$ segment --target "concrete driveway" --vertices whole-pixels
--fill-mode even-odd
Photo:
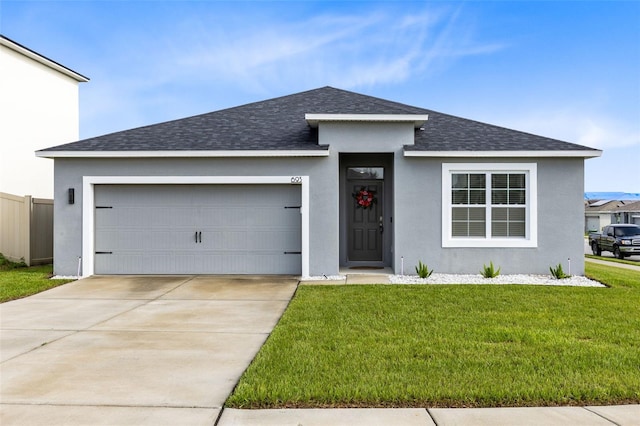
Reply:
[[[197,276],[146,277],[136,276],[95,276],[62,286],[31,297],[0,305],[1,330],[0,335],[0,425],[52,424],[81,425],[149,424],[158,425],[213,425],[225,400],[283,313],[297,287],[297,279],[290,277],[219,277]]]

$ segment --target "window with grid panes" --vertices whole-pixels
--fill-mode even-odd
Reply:
[[[443,164],[443,183],[448,186],[448,200],[443,200],[443,221],[448,221],[443,228],[443,245],[447,246],[448,241],[452,241],[454,246],[465,246],[454,241],[482,241],[493,242],[510,240],[517,245],[517,240],[525,240],[529,243],[521,246],[531,246],[536,243],[536,239],[531,237],[536,230],[530,219],[532,200],[530,177],[533,172],[535,176],[535,165],[527,164],[512,165],[506,164],[493,165],[496,169],[492,171],[490,165],[475,164],[465,165],[451,165]],[[476,244],[471,246],[485,246]]]

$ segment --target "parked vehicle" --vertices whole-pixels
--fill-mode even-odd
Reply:
[[[609,251],[613,253],[616,258],[622,259],[626,256],[640,254],[640,226],[629,224],[613,224],[615,225],[604,226],[602,234],[594,233],[589,235],[589,243],[594,255],[600,256],[602,251]]]

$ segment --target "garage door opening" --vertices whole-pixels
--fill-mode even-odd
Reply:
[[[92,217],[91,234],[93,240],[92,263],[83,262],[83,275],[100,274],[273,274],[304,275],[306,259],[303,238],[305,217],[303,204],[304,186],[302,179],[285,178],[288,184],[263,182],[255,184],[244,183],[162,184],[95,182],[106,179],[95,178],[88,193],[93,199],[90,213]]]

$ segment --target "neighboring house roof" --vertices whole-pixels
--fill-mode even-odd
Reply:
[[[585,202],[585,214],[594,213],[609,213],[640,212],[640,201],[626,200],[590,200],[589,202]]]
[[[600,155],[601,151],[579,145],[508,129],[395,102],[330,87],[316,89],[191,117],[118,132],[41,150],[37,155],[45,157],[65,156],[63,153],[96,153],[119,152],[124,155],[128,152],[168,151],[172,152],[215,151],[328,151],[329,146],[318,146],[318,130],[305,119],[306,115],[315,114],[324,116],[369,114],[381,117],[387,115],[424,117],[428,114],[428,120],[415,131],[415,145],[405,145],[405,155],[417,154],[437,155],[441,152],[488,152],[492,155],[526,151],[564,153],[569,156],[595,157]]]
[[[0,35],[0,45],[4,46],[31,59],[65,75],[79,82],[88,82],[89,78],[82,75],[65,66],[42,55],[12,40],[5,36]]]

